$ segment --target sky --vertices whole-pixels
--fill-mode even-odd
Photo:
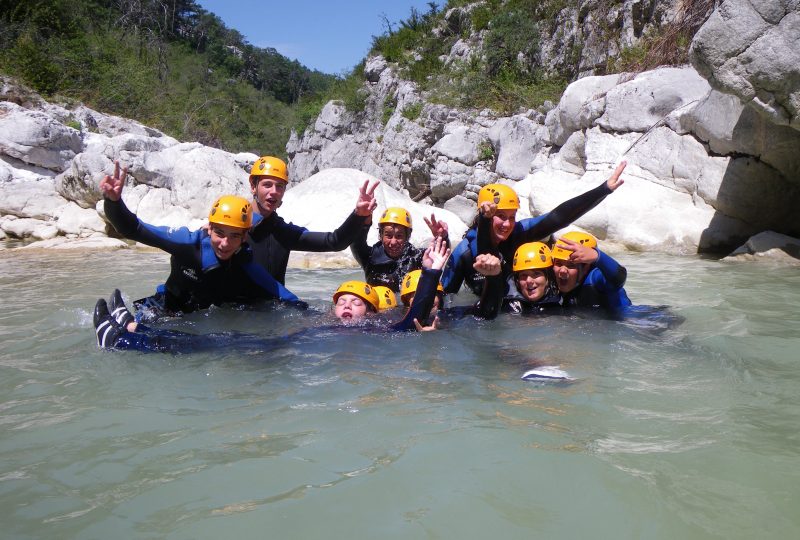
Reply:
[[[196,0],[200,6],[220,17],[227,27],[239,31],[251,45],[263,48],[273,48],[286,57],[297,60],[306,67],[327,73],[339,75],[348,72],[365,57],[372,43],[372,37],[385,33],[384,14],[396,29],[400,20],[407,19],[413,6],[421,13],[429,11],[428,0],[291,0],[283,2],[256,0]],[[447,0],[436,0],[440,10]]]

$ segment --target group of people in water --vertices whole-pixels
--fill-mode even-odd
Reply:
[[[631,303],[625,291],[626,269],[598,248],[597,240],[588,233],[575,231],[564,234],[554,243],[545,243],[551,236],[585,214],[624,183],[620,177],[626,165],[623,161],[603,184],[563,203],[545,215],[516,221],[519,198],[512,188],[500,183],[485,185],[478,194],[478,216],[452,252],[447,224],[432,215],[424,220],[434,239],[425,250],[411,244],[412,217],[406,208],[388,207],[378,219],[379,241],[370,247],[366,240],[377,204],[374,193],[378,183],[365,182],[359,191],[354,210],[334,232],[313,232],[285,221],[275,212],[281,205],[289,179],[285,162],[269,155],[256,160],[249,177],[252,200],[232,195],[221,196],[210,208],[207,226],[195,231],[153,226],[140,221],[121,199],[128,171],[115,162],[114,171],[100,182],[106,217],[121,236],[165,251],[171,255],[169,276],[153,295],[133,302],[136,316],[126,306],[118,289],[107,300],[98,299],[93,313],[97,344],[103,348],[177,352],[195,348],[199,342],[211,344],[215,340],[151,325],[161,317],[180,315],[222,304],[253,305],[269,300],[303,309],[308,306],[284,286],[290,251],[339,251],[349,246],[366,279],[342,283],[333,294],[333,314],[341,325],[366,324],[372,331],[434,330],[440,326],[438,312],[492,319],[500,313],[556,313],[582,306],[597,310],[612,318],[621,318]],[[445,309],[445,294],[458,292],[463,283],[479,298],[473,305]],[[397,323],[374,313],[399,311],[397,294],[405,310]]]

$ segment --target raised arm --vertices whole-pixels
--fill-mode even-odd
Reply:
[[[617,167],[610,177],[601,185],[561,204],[550,212],[540,217],[523,220],[519,222],[523,230],[520,243],[540,240],[566,227],[595,207],[610,194],[621,186],[625,181],[620,177],[628,162],[623,161]]]
[[[339,251],[345,249],[353,243],[362,229],[368,221],[377,205],[373,194],[379,182],[369,185],[369,181],[365,181],[364,185],[361,187],[355,209],[335,231],[326,233],[304,230],[300,236],[289,249],[316,252]]]
[[[106,175],[100,183],[100,188],[104,195],[104,213],[119,234],[126,238],[154,247],[162,249],[173,255],[189,256],[199,238],[199,233],[190,231],[184,228],[155,227],[142,222],[125,204],[121,196],[127,174],[127,167],[120,169],[119,161],[115,161],[114,172],[113,176]]]

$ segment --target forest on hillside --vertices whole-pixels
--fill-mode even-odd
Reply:
[[[245,151],[283,155],[291,127],[307,122],[306,104],[318,101],[324,92],[337,83],[337,77],[311,70],[269,48],[265,49],[251,45],[238,31],[226,27],[219,17],[190,0],[0,0],[0,72],[10,75],[49,98],[80,101],[97,110],[137,120],[181,140],[193,141],[235,152]]]

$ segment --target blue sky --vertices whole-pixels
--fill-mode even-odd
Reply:
[[[264,48],[272,47],[288,58],[295,59],[307,67],[334,74],[341,74],[351,69],[366,56],[372,41],[372,36],[379,35],[385,31],[382,14],[395,24],[408,18],[412,6],[422,13],[428,12],[428,0],[292,0],[285,2],[250,0],[197,0],[203,8],[219,16],[227,27],[237,30],[253,45]],[[438,0],[440,10],[447,0]]]

